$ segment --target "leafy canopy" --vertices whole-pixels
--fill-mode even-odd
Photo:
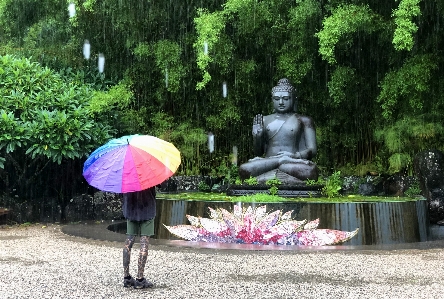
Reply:
[[[425,99],[424,95],[430,87],[430,81],[434,70],[438,68],[436,56],[428,54],[416,55],[406,60],[404,64],[398,69],[387,73],[381,84],[381,92],[377,98],[377,102],[381,103],[383,117],[388,120],[393,119],[393,113],[397,110],[401,112],[411,111],[415,113],[420,112],[423,107]]]
[[[415,17],[421,15],[419,4],[420,0],[401,0],[397,9],[393,13],[394,21],[396,25],[396,28],[394,32],[393,43],[396,50],[407,50],[409,51],[413,48],[414,42],[413,34],[417,32],[418,26],[411,20]]]
[[[323,29],[316,34],[319,40],[319,52],[326,61],[331,64],[336,64],[335,49],[341,39],[344,39],[346,43],[350,43],[349,39],[353,37],[356,32],[360,31],[368,33],[375,31],[380,28],[379,21],[380,17],[367,6],[362,6],[351,4],[347,5],[342,5],[333,10],[332,15],[325,18],[323,22]]]
[[[94,150],[97,145],[110,138],[110,127],[104,123],[96,123],[89,107],[89,101],[93,94],[93,90],[85,85],[77,85],[64,79],[53,71],[27,59],[7,55],[0,57],[0,153],[12,158],[19,159],[15,154],[23,153],[33,159],[40,158],[48,159],[60,164],[63,159],[72,159],[84,157]]]

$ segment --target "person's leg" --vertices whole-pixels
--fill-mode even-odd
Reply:
[[[133,235],[127,235],[127,239],[125,241],[123,251],[123,263],[124,273],[124,277],[126,277],[130,276],[129,269],[130,262],[131,252],[132,247],[135,241],[135,236]]]
[[[141,245],[139,253],[138,266],[137,279],[143,279],[144,275],[144,271],[147,259],[148,254],[149,236],[141,236],[140,241],[140,245]]]
[[[127,223],[127,237],[124,244],[123,253],[123,257],[124,279],[124,287],[133,286],[134,286],[134,280],[131,276],[129,272],[129,269],[131,253],[132,248],[135,241],[135,235],[139,234],[137,233],[138,228],[138,224],[128,220]]]
[[[151,235],[154,235],[154,219],[150,219],[152,220],[143,221],[140,226],[141,233],[140,244],[140,249],[138,263],[138,270],[137,277],[134,288],[149,288],[153,287],[153,284],[145,279],[144,276],[145,265],[146,265],[148,255],[148,251],[149,239]]]

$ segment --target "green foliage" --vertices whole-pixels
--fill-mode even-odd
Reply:
[[[273,187],[272,185],[269,189],[270,194],[273,195],[273,196],[278,194],[278,187],[273,185]]]
[[[192,159],[199,155],[199,148],[203,147],[207,140],[207,136],[203,130],[199,128],[192,128],[189,123],[182,123],[175,126],[174,124],[171,130],[160,131],[159,127],[156,136],[160,136],[160,138],[170,141],[177,145],[181,153],[184,157],[188,159]]]
[[[202,192],[208,192],[212,189],[211,188],[208,184],[203,181],[199,182],[198,186],[198,190]]]
[[[78,49],[74,49],[79,46],[69,41],[71,35],[70,24],[67,20],[67,1],[49,0],[3,0],[0,9],[0,40],[2,40],[0,55],[13,54],[17,56],[28,57],[44,66],[57,67],[64,67],[77,65],[79,61],[76,56]]]
[[[420,188],[419,182],[417,181],[414,182],[414,183],[410,185],[406,191],[405,190],[404,194],[409,197],[414,197],[420,195],[421,195],[422,191]]]
[[[346,101],[346,97],[350,94],[346,88],[351,85],[355,84],[356,80],[355,74],[355,70],[349,67],[339,66],[334,71],[331,77],[331,80],[327,83],[329,94],[332,99],[335,106],[339,106],[342,102]]]
[[[94,6],[96,6],[96,1],[98,0],[86,0],[84,1],[83,2],[83,7],[84,7],[86,11],[92,11],[94,10]],[[72,0],[68,0],[71,2],[72,2]]]
[[[203,75],[202,81],[197,84],[196,89],[201,90],[212,79],[207,69],[209,65],[213,60],[211,53],[215,47],[219,39],[221,32],[225,25],[225,20],[223,12],[217,12],[211,13],[203,9],[198,9],[198,17],[194,20],[198,36],[196,42],[194,43],[194,47],[197,53],[197,64]]]
[[[244,196],[240,196],[232,199],[233,202],[262,202],[266,203],[281,202],[287,201],[285,198],[278,196],[274,194],[258,193],[256,193],[256,194]]]
[[[315,22],[319,17],[321,13],[321,9],[319,1],[313,0],[296,0],[298,5],[290,8],[289,13],[290,20],[289,21],[289,25],[294,29],[304,29],[308,25],[307,22]]]
[[[117,84],[113,86],[107,91],[99,91],[101,90],[94,91],[93,95],[90,101],[90,110],[94,113],[99,114],[111,111],[117,109],[121,110],[125,110],[130,104],[133,99],[133,94],[128,84],[122,81]]]
[[[282,50],[283,53],[278,57],[278,67],[282,72],[287,77],[291,78],[297,83],[301,82],[305,75],[310,71],[313,66],[312,62],[309,60],[304,60],[306,53],[296,53],[299,55],[294,55],[294,51],[288,51],[290,46],[285,46]]]
[[[44,170],[51,162],[59,164],[68,161],[82,158],[88,155],[98,146],[110,138],[113,131],[106,122],[99,123],[94,120],[94,116],[88,105],[94,91],[90,87],[65,80],[62,76],[27,59],[19,59],[12,56],[0,56],[0,97],[1,101],[0,120],[0,166],[11,171],[10,175],[15,178],[14,187],[28,183]]]
[[[114,127],[119,131],[119,135],[128,134],[133,134],[137,133],[144,134],[148,132],[148,125],[146,119],[147,111],[145,107],[137,110],[132,107],[132,104],[134,100],[134,94],[128,81],[123,80],[118,83],[105,90],[94,90],[90,103],[90,109],[94,114],[96,119],[100,121],[109,122],[113,123]]]
[[[390,156],[388,160],[389,164],[389,167],[388,172],[392,174],[395,173],[405,170],[411,167],[412,163],[412,158],[409,154],[405,153],[395,153]]]
[[[347,164],[342,167],[338,168],[343,176],[351,176],[349,175],[364,176],[370,174],[374,175],[384,173],[388,170],[379,156],[377,156],[371,161],[365,162],[357,164],[358,165],[353,165],[350,163]]]
[[[203,129],[194,127],[189,123],[184,122],[179,124],[171,131],[167,131],[162,134],[159,134],[160,138],[170,141],[176,145],[180,151],[183,157],[188,159],[193,160],[199,156],[200,148],[204,148],[203,144],[205,144],[207,140],[207,136]]]
[[[199,8],[197,11],[198,14],[194,21],[197,34],[197,38],[193,45],[194,48],[197,53],[197,65],[202,74],[202,80],[196,84],[196,90],[201,90],[211,81],[211,76],[209,72],[210,64],[215,63],[223,74],[228,73],[228,68],[232,68],[232,53],[235,48],[231,41],[230,37],[223,32],[226,26],[236,18],[238,19],[234,26],[238,30],[240,35],[253,33],[262,25],[264,20],[271,20],[269,5],[263,1],[258,3],[254,0],[227,0],[223,6],[223,10],[211,12],[209,10]],[[253,15],[255,16],[254,21],[250,21]],[[261,40],[256,42],[262,43]]]
[[[245,183],[250,186],[257,185],[258,185],[258,182],[256,177],[251,177],[249,178],[244,180],[244,184]]]
[[[266,183],[266,185],[270,187],[269,190],[270,194],[274,196],[277,195],[278,191],[278,186],[282,184],[282,183],[276,176],[275,178],[267,180]]]
[[[319,27],[322,14],[319,1],[313,0],[299,0],[296,6],[290,8],[288,15],[288,31],[298,33],[290,36],[279,50],[277,60],[277,67],[280,73],[289,78],[295,83],[301,83],[306,75],[311,71],[314,66],[314,60],[317,49],[314,45],[313,32]]]
[[[339,196],[340,195],[340,191],[342,188],[343,182],[341,176],[341,171],[337,171],[325,179],[319,178],[318,180],[318,184],[320,185],[324,185],[324,186],[321,191],[322,195],[326,196],[328,198],[334,198]]]
[[[352,4],[347,5],[342,5],[332,11],[332,15],[324,19],[323,24],[323,29],[316,34],[319,40],[319,52],[324,60],[331,64],[336,64],[335,52],[335,48],[342,38],[347,44],[351,43],[350,37],[355,33],[359,31],[363,32],[370,33],[380,28],[380,17],[376,14],[367,6],[360,6]]]
[[[37,21],[37,16],[33,13],[36,11],[40,4],[42,5],[41,9],[44,16],[48,1],[43,1],[43,3],[37,0],[13,0],[15,1],[7,0],[3,0],[0,4],[0,25],[2,29],[2,33],[9,38],[13,38],[17,40],[16,38],[23,38],[28,27]]]
[[[155,63],[158,70],[162,76],[160,79],[160,85],[166,86],[166,89],[171,92],[178,92],[186,72],[186,69],[183,63],[182,54],[182,50],[179,44],[173,41],[167,40],[161,40],[152,44],[140,43],[134,50],[135,55],[140,59],[147,57],[154,56]]]
[[[308,186],[313,186],[318,184],[318,181],[309,179],[307,179],[306,181],[305,179],[305,184]]]
[[[225,181],[229,184],[235,184],[236,182],[236,181],[240,180],[239,173],[239,169],[237,165],[233,164],[232,164],[230,168],[228,170],[226,175],[225,176],[224,181]]]
[[[277,186],[282,184],[282,182],[276,177],[275,177],[272,179],[267,180],[265,184],[268,186]]]
[[[78,86],[64,80],[58,75],[48,69],[43,68],[27,59],[17,59],[12,56],[0,56],[0,80],[3,86],[0,90],[1,102],[0,149],[9,154],[20,148],[31,158],[43,157],[60,164],[63,159],[81,158],[89,154],[97,145],[110,137],[110,128],[105,124],[96,123],[89,107],[92,91],[86,86]]]
[[[388,73],[381,83],[381,92],[377,99],[383,109],[382,113],[385,119],[392,120],[394,111],[412,111],[414,114],[421,113],[424,103],[427,99],[424,96],[429,88],[433,70],[438,68],[436,56],[425,54],[427,55],[416,55],[406,60],[402,67],[399,69]]]
[[[411,117],[406,117],[375,131],[375,139],[383,143],[390,155],[388,159],[389,165],[389,172],[394,173],[403,170],[412,170],[412,161],[415,154],[422,150],[433,148],[442,149],[442,143],[444,139],[444,126],[438,121],[434,121],[433,118],[426,115],[420,115],[415,118]]]
[[[238,166],[234,164],[232,164],[228,156],[224,159],[221,159],[219,164],[212,168],[210,172],[210,176],[215,177],[223,178],[224,181],[229,184],[233,184],[239,179],[238,170]]]
[[[420,6],[419,7],[420,0],[400,0],[398,8],[394,10],[392,16],[393,16],[396,27],[393,38],[393,44],[396,50],[405,50],[410,51],[414,45],[413,34],[417,32],[418,28],[416,24],[412,22],[412,19],[421,15]]]

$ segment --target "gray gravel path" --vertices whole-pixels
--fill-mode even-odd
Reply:
[[[28,227],[0,228],[0,299],[25,298],[211,298],[412,298],[444,298],[444,286],[440,280],[444,275],[444,249],[407,250],[309,251],[236,251],[184,248],[173,248],[157,245],[151,245],[145,275],[155,283],[154,289],[138,290],[122,288],[122,244],[114,242],[93,240],[65,235],[57,225],[42,226],[35,225]],[[131,272],[136,274],[138,244],[135,244],[131,264]]]

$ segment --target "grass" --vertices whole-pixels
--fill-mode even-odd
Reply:
[[[350,203],[373,202],[403,202],[414,201],[424,199],[421,197],[395,197],[373,196],[351,195],[347,195],[331,198],[322,197],[292,198],[287,198],[265,194],[257,194],[246,196],[229,196],[224,193],[191,192],[183,192],[179,193],[157,193],[157,198],[165,200],[179,200],[202,201],[214,201],[237,202],[298,202],[325,203]]]

